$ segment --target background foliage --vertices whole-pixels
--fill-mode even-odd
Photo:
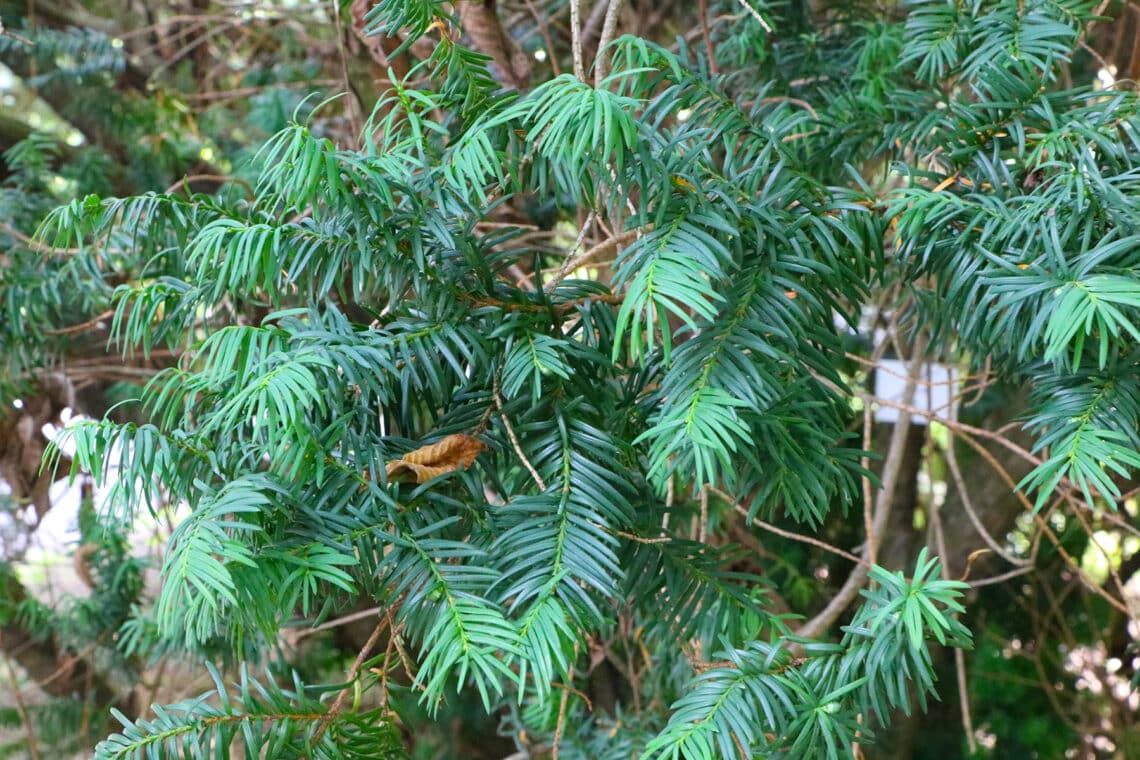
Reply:
[[[1135,9],[1083,2],[813,3],[550,1],[133,2],[114,12],[94,2],[2,2],[0,296],[0,475],[6,483],[0,641],[13,698],[0,706],[4,756],[182,757],[209,751],[252,757],[1135,757],[1136,472],[1140,462],[1140,295],[1137,275]],[[45,544],[46,525],[70,508],[77,526],[63,546]],[[75,580],[60,590],[52,557],[69,559]],[[955,367],[958,383],[940,386],[930,367]]]

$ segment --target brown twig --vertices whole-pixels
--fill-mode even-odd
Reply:
[[[416,672],[412,665],[412,659],[408,654],[401,641],[404,623],[395,624],[393,609],[389,608],[385,613],[389,621],[390,639],[400,659],[401,666],[409,678],[415,683]],[[426,691],[426,685],[420,684],[421,691]]]
[[[992,536],[982,523],[973,505],[956,457],[954,434],[952,429],[947,428],[947,443],[945,455],[945,459],[960,497],[963,508],[976,531],[988,547],[1008,562],[1016,566],[1025,566],[1029,561],[1018,558],[1008,553]]]
[[[1025,494],[1016,487],[1016,483],[1006,470],[987,449],[969,435],[962,438],[985,459],[1011,489],[1044,534],[1087,589],[1100,596],[1116,609],[1131,619],[1131,613],[1125,604],[1111,595],[1090,578],[1079,563],[1063,546],[1040,513],[1034,512],[1034,507]]]
[[[133,54],[141,58],[157,51],[161,55],[170,52],[175,44],[202,31],[208,27],[211,19],[208,17],[195,16],[182,19],[191,21],[184,26],[179,26],[174,22],[167,23],[164,30],[157,31],[158,24],[142,29],[143,33],[155,30],[156,41],[134,50]],[[126,33],[119,38],[125,41],[131,38],[131,33]],[[229,19],[212,19],[224,24]]]
[[[1071,504],[1073,514],[1081,525],[1087,536],[1090,543],[1094,545],[1104,558],[1109,575],[1122,598],[1128,598],[1123,583],[1111,556],[1096,537],[1095,532],[1081,509],[1080,505]],[[1134,619],[1133,615],[1128,613],[1129,620]]]
[[[579,690],[568,685],[558,682],[551,682],[551,686],[574,694],[583,700],[589,712],[593,712],[593,707],[592,702],[586,694]]]
[[[154,676],[152,682],[148,684],[142,684],[148,687],[148,695],[145,700],[141,700],[137,703],[148,705],[154,704],[157,700],[157,696],[160,689],[166,681],[166,672],[170,665],[170,655],[163,655],[157,667],[154,671]]]
[[[701,25],[701,33],[703,40],[709,65],[709,71],[714,76],[719,74],[718,67],[712,42],[709,20],[708,0],[699,0],[698,6]]]
[[[865,454],[861,457],[860,465],[864,472],[861,478],[861,485],[864,502],[863,513],[865,535],[870,536],[873,532],[873,488],[869,474],[870,470],[869,454],[872,444],[873,412],[872,405],[864,400],[864,411],[862,445]],[[871,547],[871,551],[868,561],[873,565],[876,560],[877,547]]]
[[[568,701],[570,690],[564,687],[561,695],[558,714],[551,752],[551,760],[558,760],[560,743],[563,733],[565,725]],[[567,676],[567,680],[572,683],[574,671],[574,662],[572,661],[568,669]],[[574,651],[574,660],[577,660],[578,648],[577,642],[575,642]]]
[[[738,0],[738,2],[761,26],[764,30],[770,34],[774,31],[772,28],[757,10],[751,6],[748,0]]]
[[[594,246],[576,257],[567,259],[559,271],[544,287],[544,293],[552,293],[562,281],[572,272],[615,247],[626,244],[649,230],[649,226],[625,231]]]
[[[340,79],[312,79],[314,80],[275,83],[271,85],[262,85],[207,92],[179,93],[178,97],[189,102],[214,101],[223,101],[253,96],[272,88],[303,87],[307,89],[333,87],[340,83]]]
[[[1035,465],[1040,465],[1043,460],[1007,438],[992,431],[966,424],[940,415],[936,411],[920,409],[909,404],[878,397],[868,394],[863,394],[865,399],[877,404],[897,409],[911,416],[920,416],[937,422],[960,433],[964,433],[968,437],[979,437],[994,441],[1020,456],[1027,461]]]
[[[255,194],[249,182],[242,178],[227,175],[211,173],[198,174],[188,175],[167,187],[163,194],[170,194],[183,187],[187,187],[189,183],[200,180],[224,183],[234,183],[242,186],[251,199]]]
[[[7,222],[0,222],[0,229],[13,237],[30,250],[46,254],[76,254],[82,250],[78,248],[58,248],[48,245],[25,234]]]
[[[505,412],[499,389],[499,377],[495,375],[493,391],[493,398],[513,449],[532,477],[543,492],[547,489],[545,482],[536,469],[526,456],[511,424],[509,417]]]
[[[975,755],[977,749],[973,726],[969,700],[968,687],[963,650],[959,647],[954,647],[955,667],[959,698],[962,725],[971,756]],[[942,559],[940,570],[943,580],[950,580],[949,569],[946,560],[948,554],[941,517],[941,506],[937,498],[932,498],[930,511],[931,525],[939,555]],[[953,617],[957,618],[959,614],[955,613]]]
[[[560,76],[561,72],[553,42],[549,32],[549,22],[540,15],[531,0],[524,0],[524,4],[533,18],[546,46],[547,58],[550,63],[554,77]]]
[[[358,611],[326,622],[312,628],[298,630],[293,639],[298,641],[320,632],[352,623],[375,615],[380,612],[381,607],[372,607],[365,610]]]
[[[612,531],[614,535],[631,540],[637,543],[646,544],[655,544],[668,543],[674,540],[672,537],[664,536],[652,538],[645,537],[619,530]]]
[[[609,0],[604,19],[597,50],[595,69],[595,87],[600,86],[602,82],[608,75],[609,71],[607,53],[606,49],[615,36],[618,18],[622,4],[622,0]]]
[[[62,328],[46,328],[41,331],[48,335],[66,335],[81,332],[95,326],[100,322],[114,315],[114,310],[110,309],[82,323]]]
[[[392,619],[391,616],[385,616],[380,618],[366,642],[358,654],[346,678],[348,685],[339,693],[327,712],[322,717],[319,725],[314,735],[313,746],[317,745],[330,724],[343,710],[350,692],[354,688],[356,679],[363,664],[385,628],[389,626]]]
[[[585,75],[582,42],[582,33],[580,17],[580,0],[570,0],[570,16],[573,68],[574,76],[580,81],[585,82]],[[555,760],[557,752],[557,742],[555,748]]]
[[[385,650],[383,666],[380,675],[380,706],[382,711],[387,712],[389,699],[389,687],[388,682],[390,669],[391,655],[394,650],[395,634],[389,636]]]
[[[819,539],[783,529],[771,524],[756,517],[751,517],[751,522],[761,529],[791,540],[811,545],[841,557],[858,565],[867,565],[867,561],[853,554]],[[734,501],[730,495],[716,488],[711,488],[712,492],[733,506],[734,511],[749,520],[749,510]]]
[[[53,672],[46,677],[37,681],[36,686],[41,689],[49,685],[58,679],[68,674],[75,667],[76,663],[82,660],[87,660],[97,649],[99,642],[96,642],[84,648],[81,652],[60,657],[61,663]]]
[[[788,103],[795,105],[809,112],[818,123],[819,119],[819,115],[815,108],[807,101],[799,98],[788,96],[773,96],[769,97],[761,98],[758,102],[763,104]],[[808,134],[812,134],[818,132],[818,127]]]
[[[195,37],[177,50],[162,58],[162,62],[151,73],[152,78],[158,74],[167,70],[201,46],[208,43],[212,38],[226,32],[235,27],[239,28],[243,21],[236,19],[229,19],[226,24],[221,24],[216,28],[208,28],[201,29],[201,35]]]
[[[32,47],[35,43],[30,39],[9,30],[4,27],[2,21],[0,21],[0,36],[6,36],[26,46]]]
[[[707,538],[708,524],[708,499],[710,490],[710,486],[706,483],[701,487],[699,497],[700,510],[698,531],[697,536],[697,541],[702,544],[706,542]]]
[[[337,49],[345,93],[350,102],[348,108],[354,139],[359,139],[363,132],[363,109],[352,85],[348,67],[348,56],[345,44],[345,32],[343,19],[338,0],[331,0],[331,10],[334,20],[334,30],[336,37]]]
[[[964,582],[968,580],[971,571],[974,563],[977,559],[991,553],[992,549],[982,548],[970,552],[966,559],[966,564],[958,580],[960,582]]]
[[[4,659],[12,686],[11,692],[17,713],[25,730],[30,760],[41,760],[34,728],[30,721],[17,675],[10,658],[5,654]]]
[[[910,411],[900,410],[890,441],[881,476],[882,485],[876,499],[871,533],[866,538],[864,549],[864,560],[873,556],[888,523],[899,478],[911,417]],[[821,611],[799,628],[797,635],[807,638],[816,638],[828,628],[858,594],[869,574],[871,564],[864,562],[855,567],[840,590]],[[925,356],[927,340],[921,333],[913,345],[912,357],[908,370],[908,379],[903,392],[904,405],[908,408],[912,406],[921,369],[926,360]]]
[[[1031,565],[1014,569],[997,575],[991,576],[974,581],[968,581],[970,588],[976,588],[998,584],[1029,573],[1037,569]]]
[[[567,276],[571,268],[571,263],[575,258],[575,253],[582,247],[592,225],[597,218],[596,212],[590,211],[587,215],[579,230],[577,237],[569,252],[552,281],[555,285]],[[552,292],[553,288],[548,284],[544,289],[545,292]]]

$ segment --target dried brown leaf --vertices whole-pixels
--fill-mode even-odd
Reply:
[[[404,475],[412,475],[417,483],[422,483],[449,472],[470,466],[485,446],[478,438],[462,434],[454,434],[445,437],[435,444],[426,445],[407,453],[399,459],[390,462],[385,466],[388,479]]]

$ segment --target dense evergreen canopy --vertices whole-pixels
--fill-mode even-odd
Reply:
[[[0,474],[9,486],[10,540],[0,556],[0,641],[16,699],[0,717],[13,731],[0,753],[38,757],[95,746],[96,758],[255,757],[741,758],[1136,756],[1132,638],[1137,635],[1137,471],[1140,467],[1140,99],[1126,75],[1130,10],[1071,0],[912,0],[906,4],[582,1],[135,2],[123,16],[96,3],[0,2],[3,184],[0,188]],[[83,487],[74,562],[91,593],[50,601],[33,591],[26,537],[56,507],[51,484],[68,476]],[[139,531],[158,531],[161,549],[147,553]],[[949,386],[930,368],[957,369]]]

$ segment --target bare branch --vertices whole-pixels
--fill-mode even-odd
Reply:
[[[517,437],[509,418],[505,412],[500,392],[498,375],[494,380],[493,398],[513,449],[518,457],[542,491],[547,490],[547,485],[534,466],[526,456]]]
[[[851,553],[819,539],[783,529],[753,516],[751,522],[761,529],[791,540],[811,545],[841,557],[858,565],[867,565],[867,561]],[[742,505],[733,503],[732,498],[726,493],[717,489],[712,489],[712,492],[733,505],[734,511],[749,520],[749,511]]]
[[[609,0],[597,50],[595,70],[595,87],[600,86],[602,81],[608,76],[609,68],[606,48],[613,40],[616,33],[617,23],[623,0]]]
[[[872,533],[867,536],[863,554],[865,560],[874,556],[888,521],[901,468],[911,416],[907,409],[900,409],[890,441],[881,478],[882,485],[875,501],[872,525]],[[830,626],[856,597],[868,577],[871,566],[869,562],[857,565],[843,586],[822,611],[808,621],[797,631],[797,635],[807,638],[817,638]],[[908,368],[908,378],[902,394],[902,404],[908,408],[912,406],[921,369],[926,360],[925,353],[927,340],[921,333],[912,349],[912,358]]]
[[[572,257],[567,260],[552,279],[543,288],[546,293],[552,293],[562,281],[572,272],[588,263],[617,246],[627,244],[652,228],[647,226],[623,232],[587,250],[576,258]]]
[[[585,82],[585,75],[582,44],[582,33],[580,15],[580,0],[570,0],[570,19],[572,42],[573,69],[575,77],[581,81]]]
[[[751,6],[748,0],[738,0],[738,2],[761,26],[764,30],[770,34],[774,31],[772,28],[759,12]]]

